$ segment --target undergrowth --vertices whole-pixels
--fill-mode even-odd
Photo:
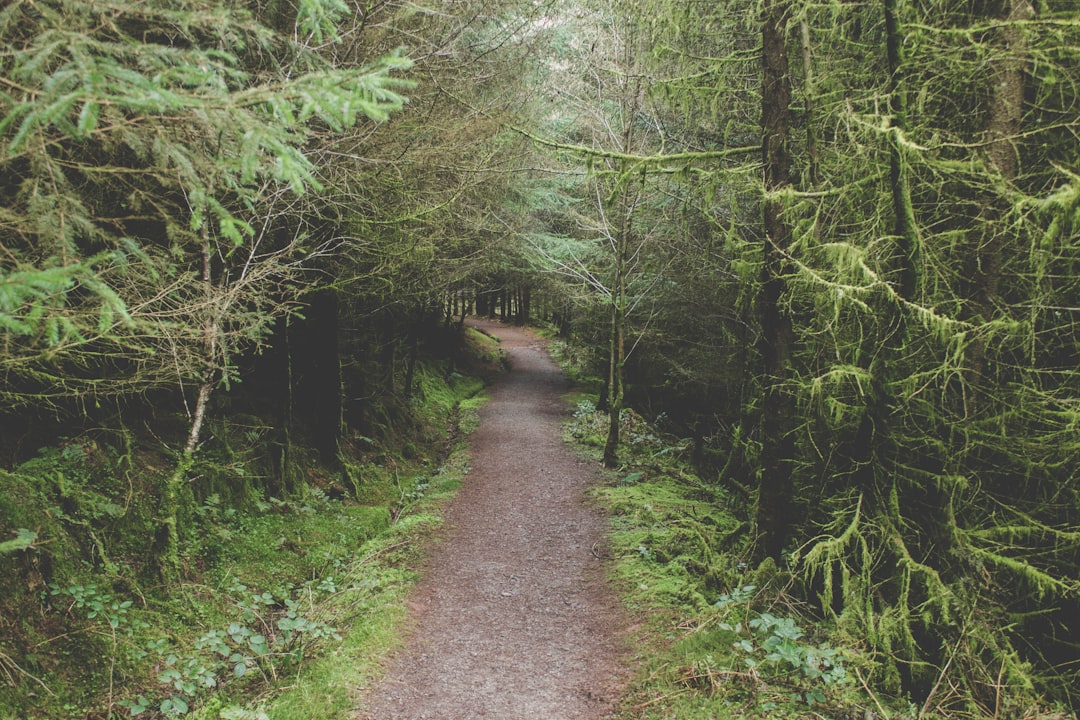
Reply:
[[[0,718],[15,720],[162,718],[246,720],[334,720],[353,717],[360,692],[378,672],[378,662],[394,644],[421,539],[440,524],[438,506],[456,490],[469,468],[462,438],[475,424],[483,383],[468,367],[460,371],[433,366],[419,368],[405,428],[393,442],[356,441],[335,468],[309,462],[304,481],[280,497],[259,492],[243,480],[261,473],[259,438],[248,419],[219,427],[230,440],[202,453],[193,473],[207,491],[191,499],[182,555],[185,565],[184,583],[171,587],[155,586],[145,560],[149,549],[130,538],[145,538],[154,521],[147,499],[168,467],[167,458],[140,450],[137,443],[78,438],[40,452],[39,457],[0,475],[0,567],[6,578],[0,593]],[[482,365],[499,353],[492,339],[470,332],[469,344],[483,353]]]
[[[690,468],[690,443],[662,434],[629,409],[623,415],[623,464],[593,494],[611,518],[610,547],[613,556],[612,575],[629,611],[644,619],[635,641],[638,671],[619,717],[644,719],[715,720],[742,718],[902,718],[905,711],[878,707],[858,679],[866,672],[856,648],[830,646],[830,628],[793,598],[787,575],[768,562],[754,569],[743,562],[747,514],[719,483],[705,483]],[[602,447],[607,420],[586,397],[579,397],[566,434],[587,453],[596,454]]]

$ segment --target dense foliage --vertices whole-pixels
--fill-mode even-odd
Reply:
[[[522,48],[506,42],[521,21],[492,2],[378,3],[362,8],[335,0],[253,3],[210,0],[167,0],[145,3],[48,0],[4,3],[0,22],[0,568],[16,580],[0,588],[0,715],[187,714],[224,683],[226,664],[253,690],[248,670],[270,681],[334,633],[296,604],[302,592],[334,604],[334,589],[318,591],[319,578],[351,564],[352,553],[436,482],[399,476],[443,453],[455,395],[476,388],[458,373],[463,330],[443,314],[442,298],[493,263],[499,248],[485,244],[483,207],[500,175],[480,173],[512,162],[515,150],[494,121],[473,122],[474,104],[498,104],[513,80],[500,72]],[[269,528],[250,555],[279,550],[311,559],[260,579],[218,577],[218,570],[247,563],[241,537],[255,538]],[[146,674],[164,657],[170,659],[166,693]],[[236,603],[251,606],[234,634],[225,618]],[[477,82],[449,94],[449,85],[474,74]],[[208,586],[191,596],[192,582]]]
[[[1076,712],[1079,638],[1069,622],[1080,607],[1078,224],[1080,220],[1080,27],[1072,0],[935,0],[907,2],[489,0],[353,3],[332,0],[10,1],[0,11],[0,461],[3,472],[0,559],[22,582],[0,593],[4,605],[60,606],[41,591],[58,577],[104,573],[112,587],[58,590],[68,605],[127,611],[119,594],[182,582],[200,561],[199,519],[321,489],[365,500],[356,460],[410,455],[427,359],[448,357],[467,312],[550,319],[588,348],[587,372],[600,376],[604,464],[627,463],[628,407],[679,435],[714,504],[735,496],[740,525],[700,531],[704,556],[688,562],[712,604],[749,586],[730,567],[790,581],[784,590],[862,659],[874,692],[909,699],[925,713],[1023,717],[1055,705]],[[1,653],[2,678],[26,688],[51,661]],[[777,623],[764,628],[761,642],[791,628]]]
[[[1015,714],[1041,692],[1075,709],[1076,635],[1069,622],[1078,604],[1076,374],[1077,124],[1077,22],[1068,2],[814,4],[775,0],[762,3],[598,3],[590,31],[635,47],[599,55],[591,39],[579,46],[568,81],[602,99],[587,104],[610,127],[631,128],[641,140],[635,148],[580,139],[597,121],[549,127],[565,156],[617,191],[578,193],[612,234],[633,213],[629,255],[583,225],[563,231],[564,240],[617,248],[576,274],[629,311],[605,321],[585,305],[579,328],[611,363],[626,369],[627,396],[638,410],[667,418],[671,428],[695,440],[698,465],[722,486],[758,498],[743,551],[752,562],[774,562],[801,580],[804,597],[877,663],[879,688],[910,695],[925,711]],[[626,355],[603,335],[625,318]],[[620,290],[624,256],[634,259],[632,291]],[[637,79],[639,93],[627,98],[627,78]]]

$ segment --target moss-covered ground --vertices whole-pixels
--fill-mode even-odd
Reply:
[[[798,600],[792,576],[769,561],[759,566],[748,565],[751,509],[742,489],[726,487],[723,477],[703,477],[692,464],[692,441],[666,434],[631,410],[624,410],[621,423],[620,468],[607,472],[605,481],[593,489],[592,498],[610,518],[611,576],[634,623],[630,641],[635,668],[625,699],[616,716],[623,720],[826,720],[912,720],[919,712],[902,700],[874,695],[874,667],[856,642],[842,636],[829,621]],[[565,435],[587,457],[599,463],[609,419],[594,406],[599,381],[589,376],[589,361],[582,351],[555,338],[555,355],[584,391],[568,398],[572,408]]]
[[[499,350],[492,338],[466,330],[468,354],[449,367],[443,362],[420,366],[399,426],[386,429],[386,439],[350,441],[334,466],[317,462],[317,453],[298,446],[293,455],[304,459],[303,480],[278,496],[263,490],[264,450],[250,420],[222,419],[215,433],[229,438],[202,452],[192,474],[205,490],[188,498],[183,541],[184,582],[168,588],[154,583],[147,536],[155,521],[150,495],[170,466],[166,455],[141,450],[138,441],[85,437],[42,450],[36,459],[0,474],[0,529],[24,528],[34,535],[31,544],[0,553],[4,584],[0,592],[0,719],[41,720],[181,717],[203,720],[338,720],[353,717],[357,694],[379,673],[379,662],[398,641],[404,596],[415,577],[414,568],[425,538],[440,526],[440,507],[469,471],[465,440],[483,396],[484,377],[499,371]]]
[[[609,549],[612,556],[611,575],[628,610],[637,621],[632,641],[636,671],[618,718],[647,720],[809,719],[906,717],[904,711],[880,709],[858,678],[866,672],[855,647],[832,648],[828,624],[793,599],[787,576],[770,563],[752,568],[745,563],[747,513],[719,482],[706,482],[696,474],[688,461],[690,442],[662,434],[631,411],[624,412],[622,465],[593,490],[593,497],[610,517]],[[586,396],[578,396],[567,429],[568,438],[598,462],[607,421]]]

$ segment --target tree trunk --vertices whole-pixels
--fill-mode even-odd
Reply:
[[[609,354],[608,401],[609,427],[603,455],[604,467],[613,468],[618,465],[618,447],[620,440],[620,423],[624,397],[622,371],[624,356],[625,319],[620,300],[613,297]],[[622,269],[617,269],[619,283],[623,282]]]
[[[1007,187],[1015,181],[1018,171],[1018,157],[1014,143],[1020,132],[1024,97],[1025,36],[1016,22],[1033,18],[1034,10],[1028,0],[998,0],[994,19],[1002,23],[992,43],[996,51],[991,70],[993,94],[989,102],[987,123],[985,128],[986,160],[989,172],[1002,186]],[[995,196],[986,198],[981,217],[981,230],[977,231],[977,245],[972,250],[974,262],[969,275],[974,281],[971,307],[977,321],[983,323],[991,321],[997,313],[1006,247],[1007,226],[1002,217],[1009,211],[1007,199]],[[985,335],[981,334],[973,341],[968,357],[970,384],[977,390],[987,385],[987,349]],[[978,403],[980,393],[976,391],[972,396],[972,402]]]
[[[811,189],[817,187],[820,177],[820,156],[815,122],[816,108],[816,101],[813,71],[813,58],[809,28],[809,24],[804,16],[800,23],[800,32],[803,78],[804,120],[806,136],[806,148],[809,165],[807,183]]]
[[[404,388],[404,395],[407,399],[412,397],[415,373],[418,357],[420,327],[414,327],[411,333]]]
[[[903,300],[919,302],[918,261],[920,246],[907,172],[905,171],[904,152],[900,135],[908,132],[907,103],[907,89],[903,79],[905,71],[903,51],[903,36],[900,26],[898,0],[884,0],[884,10],[886,25],[886,47],[889,72],[889,97],[891,115],[890,152],[890,179],[894,216],[894,230],[897,246],[897,262],[899,266],[897,290]]]
[[[279,441],[280,454],[278,466],[278,486],[274,491],[282,496],[287,492],[288,479],[292,456],[291,438],[294,421],[294,387],[295,381],[293,367],[293,358],[291,337],[292,327],[291,319],[287,317],[282,321],[284,328],[282,335],[282,341],[284,345],[284,367],[281,409],[280,426],[277,430]]]
[[[458,319],[457,324],[459,328],[463,327],[467,316],[470,310],[470,300],[463,288],[461,294],[461,300],[459,310],[460,313]]]
[[[604,467],[613,468],[618,465],[618,450],[620,439],[621,417],[624,401],[624,377],[627,294],[627,276],[630,259],[629,250],[633,226],[634,199],[626,182],[616,196],[616,220],[613,233],[609,231],[614,247],[614,265],[611,289],[611,327],[609,351],[608,403],[609,427],[603,457]],[[640,75],[632,86],[628,84],[624,90],[628,93],[623,102],[624,122],[622,136],[622,152],[632,152],[634,140],[634,119],[637,113],[641,91],[641,80]],[[626,67],[632,67],[632,60],[629,56],[630,49],[627,45],[628,57]],[[622,166],[620,175],[628,169]]]
[[[164,483],[154,559],[160,579],[168,585],[179,581],[181,574],[181,564],[179,556],[179,516],[182,492],[198,446],[209,403],[216,381],[216,370],[215,363],[221,328],[212,280],[212,254],[207,228],[203,227],[202,272],[201,279],[205,289],[206,315],[202,332],[204,363],[203,375],[196,397],[187,439],[176,467]]]
[[[786,387],[794,342],[792,320],[782,301],[788,290],[785,278],[788,268],[786,253],[791,243],[791,232],[783,217],[783,203],[778,194],[790,184],[790,158],[788,146],[788,120],[791,98],[785,33],[789,12],[788,0],[765,0],[762,27],[763,51],[762,126],[765,200],[763,205],[764,251],[760,305],[764,394],[762,406],[762,453],[756,516],[757,532],[755,559],[779,558],[788,538],[793,517],[793,483],[792,466],[795,447],[793,432],[794,408],[793,398]]]
[[[310,302],[310,316],[307,323],[308,340],[305,344],[305,351],[310,357],[310,376],[305,380],[311,391],[309,396],[315,399],[310,410],[310,421],[315,434],[315,445],[324,463],[334,464],[338,461],[343,419],[343,396],[339,341],[339,298],[333,290],[314,294]]]

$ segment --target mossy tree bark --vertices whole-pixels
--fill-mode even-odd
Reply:
[[[762,446],[756,515],[757,541],[754,554],[758,561],[767,557],[779,559],[792,529],[793,497],[792,464],[795,450],[793,397],[788,384],[794,339],[790,310],[785,305],[789,267],[787,256],[791,239],[791,231],[784,217],[783,191],[790,187],[789,114],[791,99],[786,36],[790,7],[788,0],[765,0],[762,22],[762,158],[764,169],[764,191],[763,214],[764,242],[760,297],[761,348],[763,389],[761,431]]]
[[[610,306],[610,331],[608,373],[608,430],[603,453],[604,467],[613,468],[618,465],[618,450],[620,439],[621,417],[625,399],[623,371],[625,359],[625,344],[626,322],[625,308],[626,298],[626,257],[630,228],[630,219],[624,216],[615,235],[615,251],[614,282],[611,289]]]
[[[221,316],[226,309],[215,291],[212,270],[213,257],[208,228],[204,226],[202,233],[203,240],[201,281],[204,293],[203,350],[203,371],[190,415],[189,430],[175,469],[165,480],[159,515],[158,540],[153,559],[161,580],[170,585],[180,580],[182,568],[179,552],[179,518],[184,487],[202,436],[202,432],[214,388],[218,380],[218,366],[217,359],[221,334]]]
[[[992,34],[989,47],[993,50],[990,74],[990,89],[984,129],[988,192],[984,191],[977,226],[972,229],[973,240],[968,257],[968,271],[972,284],[971,313],[977,323],[988,324],[998,317],[1002,292],[1003,270],[1006,253],[1024,251],[1022,247],[1010,246],[1007,218],[1013,209],[1008,190],[1018,177],[1019,159],[1016,143],[1020,136],[1024,97],[1025,35],[1020,23],[1036,16],[1029,0],[995,0],[990,7],[989,19],[999,24]],[[971,403],[978,404],[982,393],[994,384],[993,378],[988,377],[988,350],[986,334],[979,333],[968,352],[969,383],[972,389]]]

